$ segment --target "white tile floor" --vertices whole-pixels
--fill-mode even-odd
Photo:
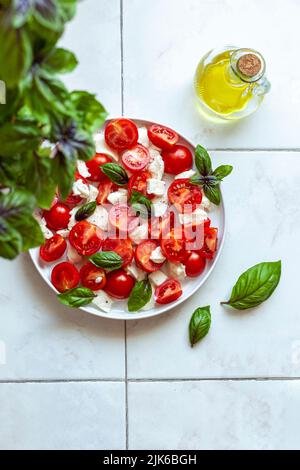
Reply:
[[[12,263],[0,260],[0,448],[110,449],[117,448],[191,448],[254,449],[299,448],[300,327],[298,301],[300,166],[300,67],[297,58],[300,33],[298,22],[300,7],[298,0],[213,0],[209,1],[185,0],[86,0],[80,2],[76,19],[68,26],[62,44],[76,52],[80,62],[77,70],[65,80],[69,86],[95,92],[113,116],[123,114],[155,120],[172,126],[195,142],[210,147],[215,162],[233,163],[235,170],[223,187],[228,221],[227,238],[223,254],[213,274],[203,288],[181,307],[159,318],[125,323],[101,319],[65,308],[56,302],[53,294],[35,271],[28,256],[24,255]],[[218,126],[203,121],[195,111],[192,95],[192,80],[195,67],[202,54],[211,48],[226,43],[255,47],[265,55],[273,90],[255,116],[235,125]],[[283,273],[280,286],[268,302],[251,312],[237,313],[219,307],[219,300],[226,298],[237,276],[241,271],[259,261],[283,259]],[[211,333],[193,350],[188,347],[187,326],[191,313],[197,306],[211,303],[213,318]]]

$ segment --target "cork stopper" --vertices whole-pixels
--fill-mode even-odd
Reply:
[[[243,55],[238,59],[237,64],[237,68],[245,77],[249,77],[250,78],[256,76],[260,71],[262,67],[262,63],[259,57],[256,55],[252,53],[248,53]]]

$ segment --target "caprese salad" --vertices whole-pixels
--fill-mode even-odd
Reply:
[[[200,185],[194,184],[189,180],[195,175],[193,154],[189,148],[181,144],[176,132],[164,126],[152,125],[148,127],[138,127],[132,120],[121,118],[108,121],[103,132],[95,134],[96,154],[89,162],[78,161],[72,192],[64,201],[57,195],[50,209],[36,212],[46,240],[40,248],[41,263],[51,263],[51,282],[61,294],[82,285],[95,293],[92,302],[103,311],[109,312],[114,301],[129,299],[135,294],[143,298],[136,288],[138,283],[145,282],[150,286],[151,294],[138,302],[138,309],[151,309],[156,304],[166,304],[174,301],[182,295],[182,279],[199,276],[204,271],[207,261],[213,258],[217,250],[218,228],[212,227],[208,213],[212,205],[204,194]]]

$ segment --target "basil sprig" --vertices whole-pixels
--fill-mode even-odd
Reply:
[[[112,251],[104,251],[95,254],[89,257],[89,260],[95,265],[102,268],[112,270],[118,269],[122,266],[123,262],[123,260],[121,256],[116,253]]]
[[[92,302],[96,295],[91,289],[83,287],[78,287],[73,289],[72,289],[65,292],[57,295],[58,300],[63,304],[73,308],[77,308],[88,304]]]
[[[281,261],[275,262],[263,262],[252,267],[243,273],[239,278],[232,290],[230,298],[227,302],[221,302],[221,304],[226,304],[236,309],[243,310],[255,307],[259,305],[270,297],[276,288],[280,280],[281,274]]]
[[[101,165],[101,169],[104,174],[114,183],[120,186],[122,186],[128,183],[129,179],[127,174],[124,168],[119,165],[115,163],[105,163],[107,164]]]
[[[199,185],[203,188],[204,193],[209,200],[216,205],[220,205],[221,199],[220,182],[227,176],[232,172],[233,168],[231,165],[222,165],[217,168],[213,171],[211,159],[206,149],[200,145],[197,145],[195,152],[195,164],[199,173],[190,178],[190,181],[192,184]]]
[[[77,221],[81,221],[87,218],[93,214],[97,206],[97,205],[96,201],[93,201],[80,206],[75,215],[75,220]]]
[[[150,199],[138,191],[134,190],[133,190],[131,194],[130,202],[131,206],[135,209],[138,214],[147,219],[150,214],[151,216],[151,211],[152,203]]]
[[[137,281],[131,292],[130,296],[128,300],[128,308],[129,312],[135,312],[139,310],[143,307],[150,301],[152,294],[152,288],[150,282],[147,280]]]
[[[211,319],[210,306],[206,306],[201,308],[200,307],[195,310],[191,318],[189,325],[189,337],[191,348],[204,337],[206,336],[210,328],[211,324]]]

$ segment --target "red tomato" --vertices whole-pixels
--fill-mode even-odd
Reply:
[[[123,267],[129,265],[132,261],[134,254],[133,248],[131,240],[127,239],[107,238],[104,242],[102,246],[102,251],[113,251],[119,255],[123,260],[122,268]]]
[[[152,194],[148,194],[147,191],[147,180],[152,177],[151,173],[148,171],[142,171],[142,172],[135,174],[129,178],[129,197],[130,197],[133,190],[137,191],[141,193],[151,199],[155,196]]]
[[[65,201],[65,203],[71,206],[75,206],[79,204],[82,200],[83,198],[79,195],[74,195],[72,191]],[[85,178],[80,175],[78,171],[76,171],[75,174],[75,181],[82,180],[84,184],[87,184],[88,186],[88,182]]]
[[[51,238],[46,240],[44,244],[40,247],[40,256],[43,260],[47,262],[51,262],[61,258],[65,251],[67,247],[66,241],[65,240],[61,235],[57,234],[56,234]]]
[[[105,140],[108,146],[116,150],[124,150],[132,147],[137,144],[138,138],[138,130],[136,124],[130,120],[122,118],[118,118],[111,121],[106,125],[105,132]]]
[[[104,204],[107,200],[108,195],[112,192],[114,185],[114,183],[107,177],[100,182],[100,183],[98,187],[98,195],[96,201],[98,205]]]
[[[80,280],[80,276],[78,271],[74,265],[68,262],[61,262],[54,267],[51,274],[51,281],[55,288],[60,292],[64,292],[70,289],[74,288],[78,285]]]
[[[208,217],[206,220],[200,222],[195,224],[193,223],[185,224],[183,228],[184,232],[184,237],[187,241],[188,249],[195,251],[200,250],[203,246],[205,233],[209,230],[211,221]]]
[[[101,229],[92,224],[85,220],[83,220],[75,224],[71,230],[69,236],[69,240],[72,246],[76,249],[78,253],[82,255],[89,256],[99,251],[103,243],[104,235]]]
[[[195,277],[200,275],[204,270],[205,269],[206,261],[203,257],[201,257],[199,253],[195,252],[191,252],[188,256],[184,262],[186,272],[187,276],[191,277]]]
[[[86,163],[86,165],[88,169],[90,174],[89,179],[94,182],[96,182],[105,181],[107,177],[104,174],[101,169],[100,166],[105,164],[107,163],[111,163],[112,161],[111,157],[109,155],[102,153],[96,153],[94,157]]]
[[[150,160],[150,154],[147,148],[140,144],[137,145],[125,151],[122,155],[122,161],[126,169],[132,172],[138,172],[142,170],[149,164]]]
[[[122,269],[116,270],[107,274],[107,282],[105,287],[105,291],[111,296],[118,299],[124,299],[128,298],[135,284],[135,280]]]
[[[105,286],[106,282],[106,276],[105,271],[101,268],[100,268],[89,262],[83,266],[80,270],[80,274],[81,282],[84,287],[89,288],[96,291],[101,289]]]
[[[178,211],[182,213],[187,212],[193,212],[202,201],[202,192],[200,187],[195,185],[191,184],[188,179],[178,179],[173,181],[169,187],[168,192],[168,196],[170,203],[174,205]]]
[[[118,231],[125,233],[129,232],[129,233],[133,231],[139,224],[139,218],[132,215],[129,206],[126,204],[117,204],[112,206],[109,212],[109,219],[110,225]]]
[[[190,150],[186,147],[182,145],[175,145],[171,150],[167,151],[166,150],[162,152],[162,157],[164,161],[165,165],[165,172],[176,175],[184,171],[190,170],[193,165],[193,156]]]
[[[171,150],[176,143],[177,143],[179,138],[176,132],[169,128],[164,126],[153,124],[148,130],[148,136],[153,145],[165,150]]]
[[[141,268],[146,272],[150,273],[156,271],[160,269],[164,263],[154,263],[150,258],[152,251],[159,246],[158,242],[151,240],[145,240],[136,247],[135,256],[136,261],[137,265]]]
[[[170,230],[174,228],[175,226],[175,215],[173,211],[165,213],[162,217],[154,217],[150,218],[148,223],[149,225],[149,238],[154,239],[159,239],[164,235],[170,232]]]
[[[43,213],[45,219],[48,227],[53,230],[59,230],[67,228],[69,222],[70,216],[70,210],[67,205],[63,203],[58,202],[52,206],[50,210],[45,210]]]
[[[162,237],[160,244],[161,248],[164,255],[169,261],[175,262],[179,262],[183,261],[186,257],[186,242],[183,236],[183,231],[181,227],[173,229],[167,234]]]
[[[182,290],[180,282],[174,279],[168,279],[160,285],[156,287],[154,297],[155,295],[155,299],[158,304],[167,304],[176,300],[182,295]]]
[[[211,227],[206,231],[204,239],[204,245],[201,250],[198,251],[199,255],[203,257],[208,259],[212,259],[214,256],[217,249],[217,243],[218,229],[216,228]]]

